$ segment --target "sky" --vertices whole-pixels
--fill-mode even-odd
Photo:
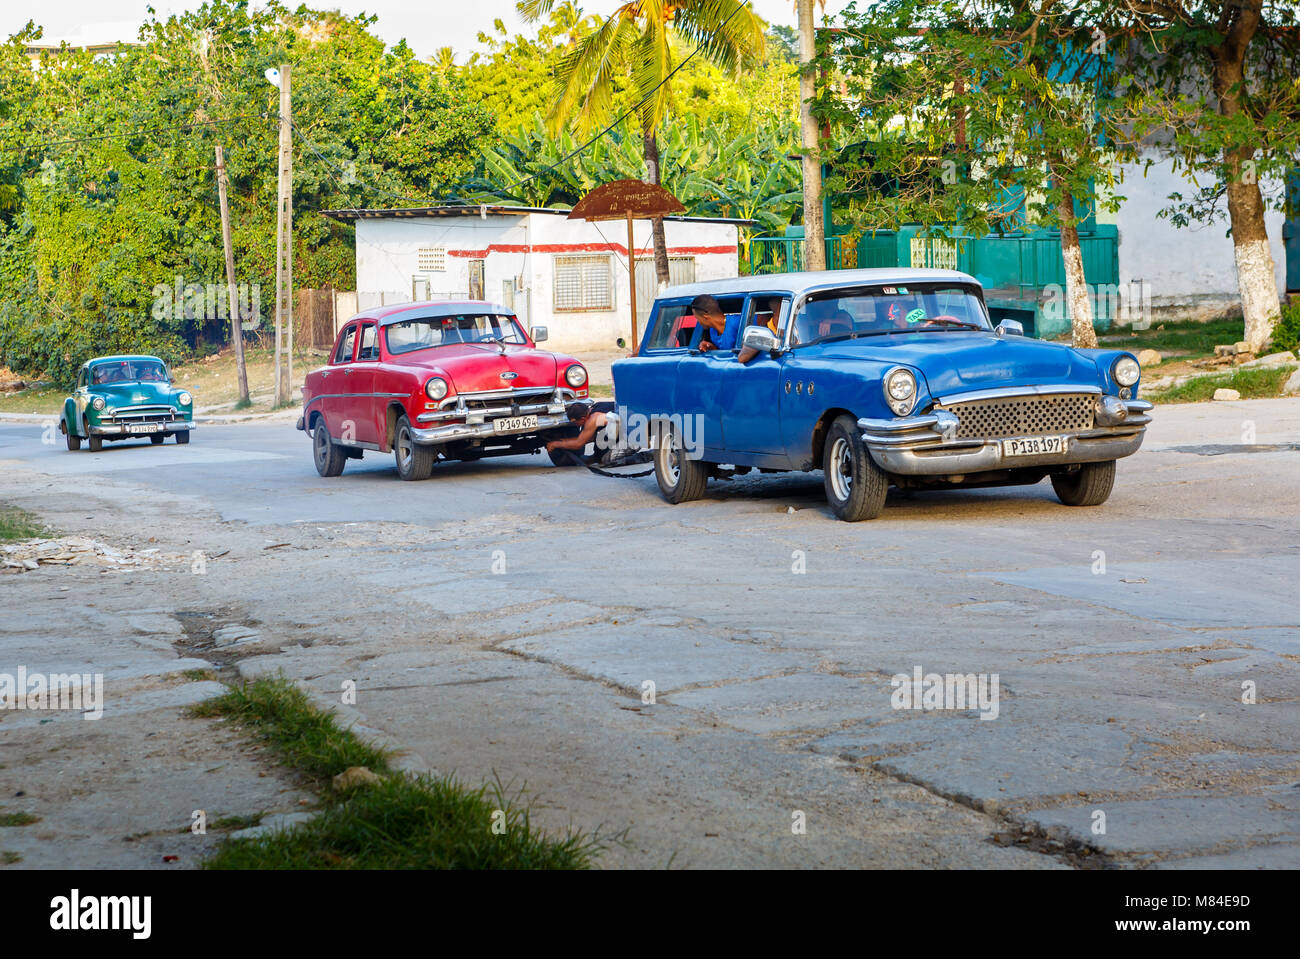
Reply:
[[[308,5],[325,9],[337,8],[351,14],[364,11],[380,17],[373,30],[391,45],[404,37],[419,56],[429,56],[440,47],[449,46],[456,50],[458,63],[479,47],[475,38],[479,32],[491,32],[494,19],[501,18],[512,32],[524,25],[515,12],[515,0],[366,0],[362,2],[335,2],[315,0]],[[6,3],[0,11],[0,34],[7,37],[21,29],[30,18],[46,29],[42,42],[96,43],[135,39],[139,24],[145,20],[150,0],[47,0],[35,10],[17,2]],[[754,10],[769,22],[793,26],[796,20],[794,0],[752,0]],[[159,17],[199,7],[202,0],[152,0]],[[586,13],[607,14],[617,6],[617,0],[579,0]],[[847,0],[826,0],[825,10],[833,14],[847,5]],[[286,5],[296,6],[296,0]]]

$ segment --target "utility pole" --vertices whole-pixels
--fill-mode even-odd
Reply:
[[[235,280],[234,261],[228,203],[228,180],[221,144],[216,144],[215,149],[216,165],[226,273],[227,277],[233,348],[235,353],[237,374],[241,407],[250,403],[243,344],[242,325]]]
[[[278,84],[280,92],[279,129],[279,162],[276,273],[275,376],[274,405],[280,406],[291,402],[293,378],[292,359],[293,335],[292,222],[292,132],[290,82],[290,64],[282,64],[279,68]]]
[[[816,55],[815,32],[815,0],[798,0],[799,55],[800,69],[800,122],[802,153],[804,247],[804,269],[812,271],[826,270],[824,226],[822,203],[823,188],[819,129],[812,112],[812,102],[816,94],[816,78],[812,64]]]

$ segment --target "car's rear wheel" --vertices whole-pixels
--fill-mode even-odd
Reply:
[[[149,436],[152,445],[160,445],[164,442],[166,435],[162,433],[156,433]]]
[[[889,486],[888,477],[874,461],[862,440],[861,432],[854,417],[846,415],[836,418],[828,433],[823,454],[824,485],[828,503],[837,517],[849,523],[876,518],[883,510]]]
[[[1060,501],[1065,505],[1083,507],[1090,507],[1100,505],[1108,499],[1113,489],[1117,464],[1114,460],[1083,464],[1079,469],[1071,472],[1052,474],[1051,479],[1052,485]]]
[[[180,430],[175,433],[176,441],[179,444],[188,444],[190,440],[190,434],[189,430]]]
[[[101,451],[103,443],[103,439],[101,435],[92,434],[87,437],[87,444],[89,452],[97,452]]]
[[[438,456],[435,448],[415,443],[412,437],[409,419],[404,415],[397,420],[394,436],[394,450],[398,475],[402,480],[415,481],[429,479]]]
[[[61,425],[65,436],[66,446],[69,451],[76,451],[80,449],[81,443],[81,438],[69,430],[66,423]]]
[[[676,504],[696,499],[703,495],[707,486],[708,470],[706,465],[699,460],[691,459],[684,446],[678,429],[669,423],[662,427],[654,455],[654,463],[656,479],[662,495],[669,503]]]
[[[312,434],[314,463],[319,474],[323,477],[335,477],[342,474],[347,457],[344,450],[332,441],[323,417],[319,417]]]

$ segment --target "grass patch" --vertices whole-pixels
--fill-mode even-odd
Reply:
[[[602,845],[599,839],[571,831],[558,839],[533,830],[527,808],[506,795],[501,783],[472,790],[450,777],[409,776],[392,771],[385,752],[360,741],[350,730],[340,728],[333,716],[313,706],[304,693],[284,678],[257,680],[190,709],[195,716],[225,717],[239,723],[272,748],[284,762],[324,786],[325,809],[313,819],[293,829],[258,838],[225,841],[204,868],[217,869],[585,869]],[[382,777],[382,783],[335,793],[328,781],[351,766],[365,766]]]
[[[598,399],[609,400],[614,399],[614,390],[612,384],[591,384],[588,388],[589,397]]]
[[[8,508],[0,507],[0,542],[10,542],[47,536],[50,531],[33,513],[17,508]]]
[[[36,386],[0,396],[0,412],[11,413],[34,413],[58,416],[62,408],[62,404],[68,393],[53,386]]]
[[[216,672],[211,669],[193,669],[184,671],[181,675],[186,679],[194,682],[207,681],[214,681],[218,679]]]
[[[1160,323],[1147,330],[1123,332],[1099,336],[1099,345],[1110,348],[1119,348],[1135,352],[1142,349],[1153,349],[1159,351],[1163,358],[1207,356],[1213,355],[1215,345],[1235,343],[1243,338],[1244,332],[1241,317],[1206,322],[1190,321],[1176,321]]]
[[[588,867],[597,843],[575,832],[556,840],[532,830],[527,811],[519,809],[485,787],[471,791],[451,778],[397,776],[386,778],[381,784],[353,791],[345,801],[332,803],[316,818],[292,830],[260,838],[225,842],[205,867],[213,869],[575,869]]]
[[[29,825],[40,821],[40,817],[34,815],[26,812],[19,812],[15,813],[10,813],[0,814],[0,827],[20,827]]]
[[[1272,398],[1281,396],[1281,390],[1294,368],[1289,366],[1245,369],[1238,369],[1228,373],[1194,378],[1166,390],[1144,393],[1143,397],[1154,403],[1177,403],[1200,402],[1211,400],[1215,391],[1222,388],[1237,390],[1243,399]]]
[[[0,851],[0,864],[7,865],[15,864],[20,862],[24,859],[21,854],[8,850]]]
[[[284,763],[321,784],[352,766],[365,766],[377,773],[389,771],[387,757],[384,751],[366,744],[349,731],[340,727],[334,717],[312,705],[303,692],[286,679],[258,679],[191,708],[192,715],[203,717],[225,717],[241,724],[275,751]]]
[[[254,814],[252,815],[232,816],[222,817],[216,820],[211,824],[211,828],[218,830],[227,830],[234,831],[253,827],[259,825],[263,814]],[[189,831],[187,826],[183,831]]]

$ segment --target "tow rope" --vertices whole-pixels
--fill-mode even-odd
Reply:
[[[651,454],[647,451],[638,450],[626,453],[612,459],[603,465],[608,468],[602,468],[588,461],[573,450],[565,450],[573,460],[572,465],[580,465],[598,475],[614,478],[640,478],[653,474],[654,468],[633,473],[623,472],[612,472],[611,468],[616,469],[622,467],[636,466],[652,462]]]
[[[651,454],[646,451],[635,451],[618,458],[605,465],[612,467],[634,466],[652,462]],[[607,469],[603,469],[592,464],[584,464],[592,472],[598,475],[615,478],[638,478],[648,476],[654,473],[654,468],[634,473],[612,472]]]

